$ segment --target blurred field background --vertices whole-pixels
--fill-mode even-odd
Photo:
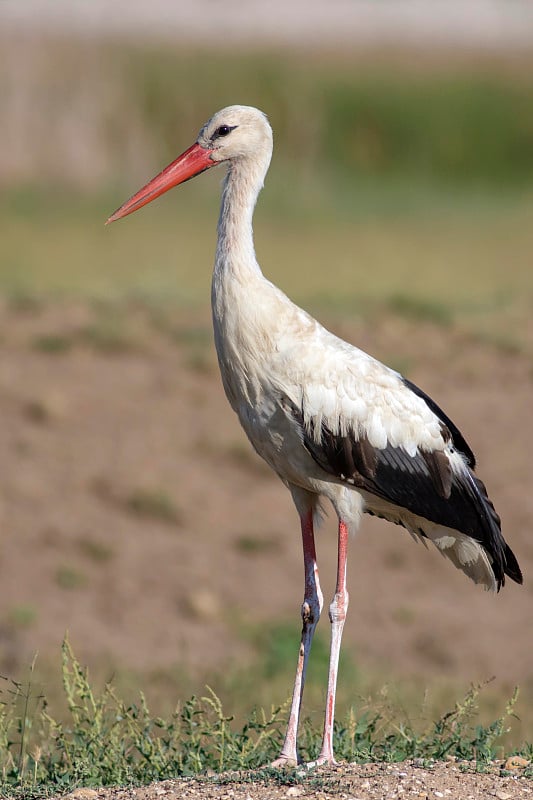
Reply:
[[[187,146],[213,111],[232,102],[256,105],[267,112],[275,131],[275,155],[254,223],[259,259],[269,277],[331,327],[420,383],[455,419],[480,456],[481,468],[527,579],[525,588],[507,587],[499,598],[489,598],[399,531],[369,520],[351,552],[352,601],[339,692],[340,708],[389,703],[411,718],[428,716],[459,696],[470,683],[497,677],[487,690],[483,714],[489,718],[520,682],[522,694],[510,742],[532,739],[531,518],[530,466],[533,335],[533,52],[526,42],[494,48],[421,41],[350,46],[349,41],[242,43],[212,33],[189,42],[175,33],[117,35],[115,14],[113,33],[54,30],[12,23],[0,32],[0,328],[1,486],[0,595],[0,673],[20,679],[38,649],[37,678],[47,695],[54,695],[60,641],[66,629],[80,658],[100,680],[112,675],[126,693],[143,689],[158,708],[167,708],[210,682],[223,699],[226,711],[242,716],[255,704],[282,704],[293,682],[302,587],[297,520],[283,489],[252,455],[223,399],[211,342],[208,303],[221,173],[209,173],[124,222],[104,230],[103,221],[124,199]],[[319,721],[327,661],[327,614],[314,649],[305,711]],[[335,549],[330,520],[321,541],[325,591],[331,592]]]

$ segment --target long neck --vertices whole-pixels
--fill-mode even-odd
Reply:
[[[269,153],[262,163],[250,162],[244,160],[230,164],[224,183],[221,209],[218,227],[218,237],[212,285],[212,308],[215,341],[223,383],[230,403],[236,411],[241,398],[255,396],[258,390],[251,375],[250,365],[256,361],[257,334],[260,317],[256,293],[264,294],[265,282],[255,256],[252,225],[252,218],[255,205],[270,158]]]
[[[260,161],[245,159],[230,163],[224,182],[218,229],[214,280],[228,279],[231,274],[244,280],[253,274],[260,274],[260,269],[255,256],[252,222],[253,214],[258,195],[262,187],[264,178],[270,159],[269,155]]]

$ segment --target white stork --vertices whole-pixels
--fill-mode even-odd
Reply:
[[[272,156],[272,131],[266,116],[256,108],[236,105],[217,112],[201,130],[194,144],[118,209],[107,221],[113,221],[132,213],[167,190],[222,162],[226,164],[212,286],[212,307],[215,343],[225,392],[255,450],[270,465],[290,491],[300,517],[306,583],[301,613],[303,624],[291,710],[285,740],[275,766],[298,763],[297,734],[308,656],[323,604],[315,551],[314,528],[320,517],[321,497],[330,501],[338,517],[338,560],[336,589],[329,611],[331,626],[331,648],[323,740],[317,763],[334,763],[333,724],[339,650],[348,604],[346,573],[348,536],[356,531],[364,511],[405,527],[416,539],[429,540],[474,582],[497,592],[507,576],[521,584],[522,576],[517,560],[501,534],[499,518],[480,479],[474,475],[475,457],[459,430],[432,399],[398,373],[329,332],[263,276],[255,255],[251,217]]]

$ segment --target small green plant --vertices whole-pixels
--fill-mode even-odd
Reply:
[[[242,553],[252,555],[275,552],[280,546],[280,537],[273,535],[264,535],[244,534],[235,539],[235,548]]]
[[[18,605],[11,608],[8,614],[8,622],[13,626],[19,628],[24,628],[29,627],[37,620],[37,612],[34,606],[25,604],[26,605]]]
[[[169,523],[177,524],[181,524],[181,514],[173,499],[163,490],[147,488],[138,488],[131,493],[126,500],[126,506],[131,513],[142,517],[149,518]]]
[[[78,544],[80,552],[90,560],[96,563],[103,563],[109,561],[114,557],[115,553],[114,549],[106,543],[95,539],[80,539]]]
[[[138,349],[138,343],[134,336],[126,327],[121,320],[116,320],[104,318],[92,324],[88,325],[79,331],[79,339],[99,352],[109,354],[120,354]]]
[[[180,702],[167,718],[152,716],[142,692],[137,703],[125,704],[110,682],[98,691],[91,684],[87,670],[80,665],[67,638],[62,646],[62,677],[67,712],[60,718],[54,717],[43,695],[33,684],[34,662],[25,683],[5,680],[0,692],[0,794],[28,798],[69,791],[81,785],[88,787],[116,785],[145,784],[157,780],[232,770],[255,770],[268,764],[279,754],[289,704],[269,711],[255,709],[240,727],[225,712],[218,696],[208,687],[205,696]],[[338,758],[349,761],[400,761],[410,758],[431,761],[450,756],[476,762],[478,770],[494,757],[497,740],[507,731],[518,696],[516,690],[500,717],[486,727],[475,722],[478,698],[483,686],[475,686],[449,711],[420,731],[408,721],[398,721],[397,714],[387,704],[386,691],[378,703],[369,701],[360,708],[352,708],[335,726],[335,741]],[[301,757],[306,760],[316,757],[322,733],[318,727],[304,720],[301,741]],[[241,777],[242,781],[269,779],[293,782],[300,780],[295,773],[281,773],[268,768]],[[526,757],[531,757],[533,746],[527,743],[521,750]]]
[[[34,694],[31,677],[26,686],[14,682],[4,691],[0,711],[0,791],[18,789],[27,797],[30,789],[47,787],[65,791],[80,785],[93,786],[148,783],[153,780],[195,774],[208,770],[259,767],[280,747],[284,713],[277,709],[268,714],[255,710],[240,731],[235,731],[230,717],[224,714],[220,700],[209,687],[205,698],[194,697],[178,705],[168,718],[152,717],[142,693],[138,704],[125,705],[109,682],[99,693],[90,684],[87,670],[82,668],[66,638],[62,648],[62,678],[68,713],[62,721],[53,717],[42,695]]]
[[[39,748],[36,743],[40,733],[37,729],[44,713],[44,696],[33,686],[33,676],[36,658],[34,658],[29,668],[28,680],[24,683],[3,678],[4,686],[0,691],[0,766],[3,783],[8,786],[35,785],[39,782],[38,772]]]
[[[51,422],[58,413],[57,405],[54,400],[48,397],[30,399],[24,406],[24,411],[28,419],[34,423],[40,425],[45,425]]]
[[[55,355],[59,355],[68,352],[72,347],[74,343],[73,337],[66,334],[58,334],[43,334],[35,337],[32,341],[32,345],[35,350],[45,353]]]
[[[75,590],[81,588],[86,585],[87,581],[85,574],[75,567],[68,565],[60,565],[56,571],[55,578],[57,585],[61,588],[67,590]]]
[[[42,310],[43,306],[43,299],[36,293],[28,289],[23,289],[14,287],[7,297],[8,307],[14,312],[34,315]]]

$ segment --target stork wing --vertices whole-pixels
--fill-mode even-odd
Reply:
[[[498,588],[503,585],[505,573],[520,584],[522,576],[515,557],[502,536],[500,520],[481,480],[476,477],[470,465],[475,465],[474,455],[459,430],[436,404],[419,389],[398,376],[396,383],[381,391],[381,410],[373,411],[381,416],[378,425],[389,430],[393,424],[383,409],[398,407],[407,430],[406,414],[410,399],[401,396],[407,391],[412,394],[413,416],[420,420],[420,402],[430,412],[433,422],[424,413],[425,421],[421,422],[420,442],[414,450],[412,425],[403,446],[396,426],[394,443],[371,441],[365,429],[367,420],[338,420],[335,427],[328,419],[309,416],[308,409],[297,410],[304,445],[315,461],[326,472],[364,492],[368,511],[413,529],[413,516],[418,519],[414,532],[431,538],[435,526],[455,530],[479,543],[489,555]],[[440,429],[440,437],[428,439],[424,434],[424,426],[432,428],[436,421]]]
[[[461,478],[462,469],[452,469],[452,461],[444,450],[429,452],[419,451],[412,456],[402,448],[389,445],[383,448],[373,447],[363,435],[357,438],[353,431],[343,435],[334,434],[323,422],[319,438],[314,430],[303,431],[304,444],[316,462],[328,473],[396,507],[440,525],[459,530],[478,539],[479,515],[474,503],[475,485]],[[499,528],[499,519],[491,505],[493,523]]]
[[[302,443],[317,464],[340,482],[353,486],[363,492],[367,511],[402,525],[416,534],[430,538],[454,560],[453,549],[446,539],[465,541],[470,539],[484,550],[486,567],[493,570],[496,589],[504,583],[504,574],[521,583],[522,577],[516,559],[502,536],[500,521],[483,484],[474,474],[475,457],[461,432],[433,400],[401,375],[307,320],[311,333],[290,338],[289,346],[280,347],[278,352],[285,358],[285,369],[275,371],[285,379],[280,389],[285,398],[292,398],[285,407],[299,425]],[[454,562],[477,581],[486,582],[470,570],[471,558],[463,553]]]

